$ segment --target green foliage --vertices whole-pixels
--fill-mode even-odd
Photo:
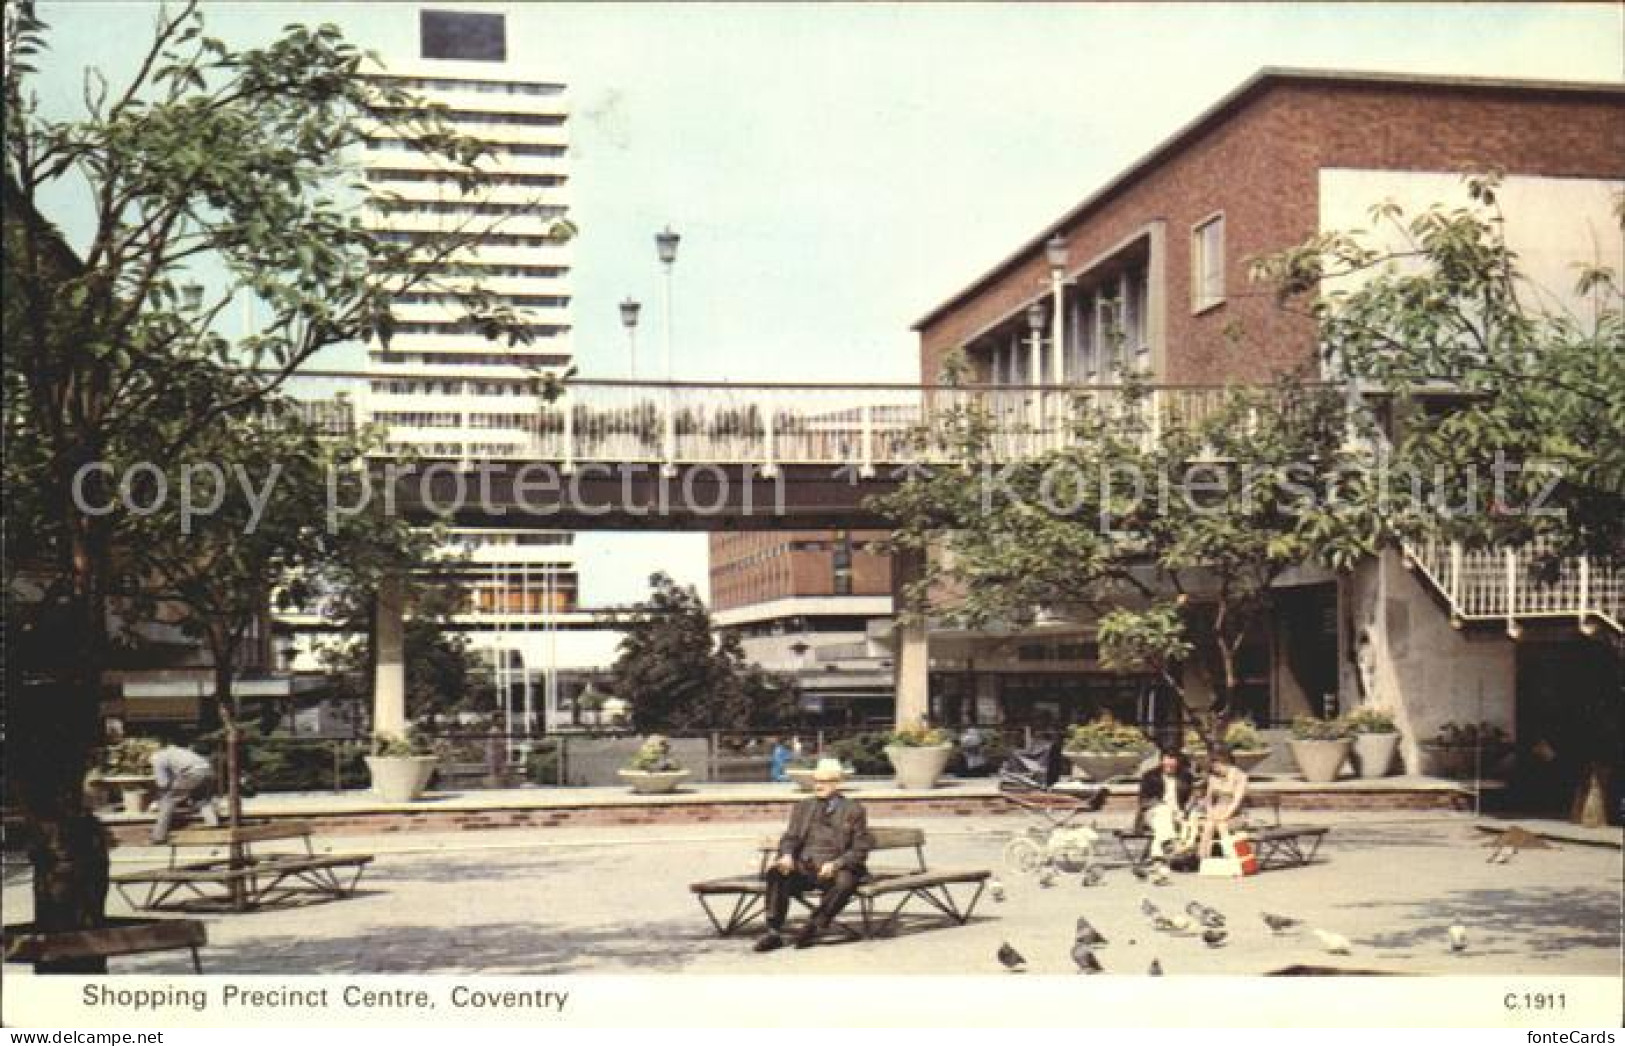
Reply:
[[[1326,719],[1308,716],[1294,718],[1291,729],[1293,738],[1297,740],[1314,741],[1326,741],[1347,739],[1351,732],[1347,724],[1341,719]]]
[[[364,761],[368,746],[358,742],[315,741],[278,737],[259,737],[255,731],[246,731],[241,749],[245,783],[257,792],[323,791],[367,781],[368,777]]]
[[[561,766],[561,743],[554,740],[543,740],[536,743],[526,757],[525,770],[527,779],[532,783],[538,785],[556,785],[562,783],[560,778]]]
[[[954,739],[951,733],[941,728],[917,726],[900,728],[889,735],[889,744],[901,747],[937,747],[954,744]]]
[[[1331,232],[1258,262],[1257,273],[1275,284],[1283,304],[1308,312],[1318,322],[1326,361],[1339,372],[1383,391],[1370,419],[1389,469],[1365,481],[1370,524],[1396,537],[1460,540],[1472,546],[1549,538],[1558,552],[1618,560],[1625,549],[1625,325],[1618,261],[1577,267],[1573,301],[1565,304],[1529,280],[1506,240],[1496,174],[1466,176],[1466,206],[1435,205],[1411,216],[1392,203],[1373,210],[1373,228],[1399,244],[1393,249],[1370,246],[1373,236]],[[1410,476],[1429,477],[1428,489],[1411,483]],[[1615,205],[1615,217],[1625,225],[1625,206]]]
[[[1504,746],[1509,743],[1508,735],[1500,726],[1486,722],[1459,724],[1455,722],[1447,722],[1441,725],[1437,734],[1426,743],[1442,747],[1461,748],[1492,747]]]
[[[627,768],[631,770],[646,772],[667,772],[683,769],[673,757],[670,744],[667,738],[661,735],[656,734],[648,736],[629,762]]]
[[[1147,754],[1155,748],[1154,743],[1138,727],[1118,722],[1113,716],[1106,714],[1087,724],[1075,724],[1068,732],[1065,745],[1067,751],[1122,754]]]
[[[1254,752],[1266,750],[1269,746],[1251,719],[1242,718],[1231,722],[1225,728],[1222,742],[1234,752]],[[1186,731],[1184,737],[1184,747],[1187,752],[1201,752],[1206,750],[1207,746],[1199,731],[1193,728]]]
[[[793,683],[749,664],[735,635],[716,639],[709,614],[694,589],[680,586],[663,573],[651,576],[651,598],[639,607],[640,614],[622,638],[610,689],[630,704],[637,727],[677,732],[717,728],[751,730],[782,729],[798,716],[798,699]]]
[[[883,775],[891,772],[890,762],[883,750],[892,743],[893,733],[883,731],[861,733],[835,742],[829,746],[829,755],[840,760],[843,766],[851,766],[856,774],[866,776]]]
[[[145,775],[151,773],[151,758],[162,746],[154,739],[130,737],[103,749],[98,763],[103,773],[107,775]]]
[[[1372,706],[1363,706],[1346,715],[1343,720],[1352,734],[1390,734],[1398,732],[1393,715],[1389,712]]]
[[[427,735],[415,729],[409,729],[405,736],[391,733],[377,733],[372,738],[372,755],[376,757],[396,757],[429,756],[434,755],[432,739]]]

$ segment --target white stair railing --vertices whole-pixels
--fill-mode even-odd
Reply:
[[[1503,621],[1512,636],[1519,636],[1524,621],[1572,619],[1588,634],[1601,624],[1625,633],[1625,572],[1583,556],[1563,558],[1553,575],[1543,578],[1536,570],[1536,563],[1546,558],[1551,547],[1545,540],[1513,548],[1467,549],[1460,544],[1429,541],[1405,546],[1407,560],[1447,602],[1454,623]]]

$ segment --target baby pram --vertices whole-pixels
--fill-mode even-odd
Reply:
[[[1067,787],[1061,780],[1062,756],[1060,742],[1042,742],[1012,752],[999,772],[1000,790],[1005,799],[1030,817],[1029,825],[1006,844],[1004,856],[1008,866],[1025,873],[1046,876],[1056,872],[1089,874],[1099,833],[1091,826],[1077,823],[1084,814],[1099,811],[1108,797],[1105,787]]]

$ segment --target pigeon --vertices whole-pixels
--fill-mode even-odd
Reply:
[[[1186,907],[1186,912],[1205,926],[1211,929],[1220,929],[1226,925],[1226,919],[1223,914],[1212,908],[1192,900]]]
[[[1103,968],[1088,944],[1080,940],[1074,944],[1071,954],[1080,974],[1097,974],[1103,972]]]
[[[1053,869],[1046,868],[1041,874],[1038,880],[1038,885],[1043,888],[1050,888],[1054,886],[1056,877]]]
[[[1449,927],[1448,932],[1449,941],[1452,952],[1459,953],[1465,951],[1467,944],[1467,932],[1465,926],[1458,924],[1454,924]]]
[[[1204,931],[1202,935],[1203,942],[1210,947],[1215,948],[1222,946],[1225,943],[1228,936],[1228,932],[1224,930],[1211,928]]]
[[[1101,868],[1097,866],[1090,866],[1084,873],[1082,877],[1081,884],[1085,887],[1093,887],[1101,884],[1104,878],[1104,874]]]
[[[1152,865],[1150,876],[1150,881],[1153,885],[1160,886],[1164,886],[1169,884],[1171,880],[1167,866],[1161,862],[1157,862]]]
[[[1010,972],[1024,972],[1026,967],[1026,961],[1022,955],[1006,942],[1000,945],[997,954],[998,961]]]
[[[1146,917],[1155,919],[1161,915],[1160,910],[1146,897],[1142,897],[1140,907],[1140,909]]]
[[[994,879],[989,884],[990,893],[994,901],[1002,903],[1006,897],[1004,885],[1000,880]]]
[[[1154,929],[1165,932],[1183,933],[1191,929],[1192,923],[1188,917],[1182,916],[1169,917],[1158,915],[1153,920]]]
[[[1077,920],[1075,935],[1075,940],[1080,943],[1087,944],[1091,946],[1103,946],[1108,943],[1107,939],[1090,923],[1086,917],[1080,916]]]
[[[1147,881],[1151,874],[1148,868],[1142,864],[1137,864],[1132,867],[1131,871],[1135,878],[1143,882]]]
[[[1274,933],[1281,934],[1302,926],[1302,920],[1284,916],[1267,913],[1262,913],[1263,920]]]
[[[1165,975],[1159,959],[1154,958],[1149,967],[1147,973],[1148,976],[1159,977]]]
[[[1350,953],[1351,945],[1347,938],[1335,933],[1315,929],[1313,932],[1327,951],[1332,954],[1345,955]]]

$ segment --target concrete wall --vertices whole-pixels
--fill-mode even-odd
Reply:
[[[1516,647],[1499,631],[1459,631],[1452,628],[1442,607],[1411,571],[1406,570],[1398,553],[1389,551],[1359,567],[1343,584],[1341,618],[1345,627],[1340,638],[1340,695],[1344,713],[1367,703],[1393,712],[1402,735],[1401,754],[1408,773],[1419,767],[1417,741],[1432,737],[1443,723],[1487,722],[1501,727],[1510,738],[1515,732]]]

